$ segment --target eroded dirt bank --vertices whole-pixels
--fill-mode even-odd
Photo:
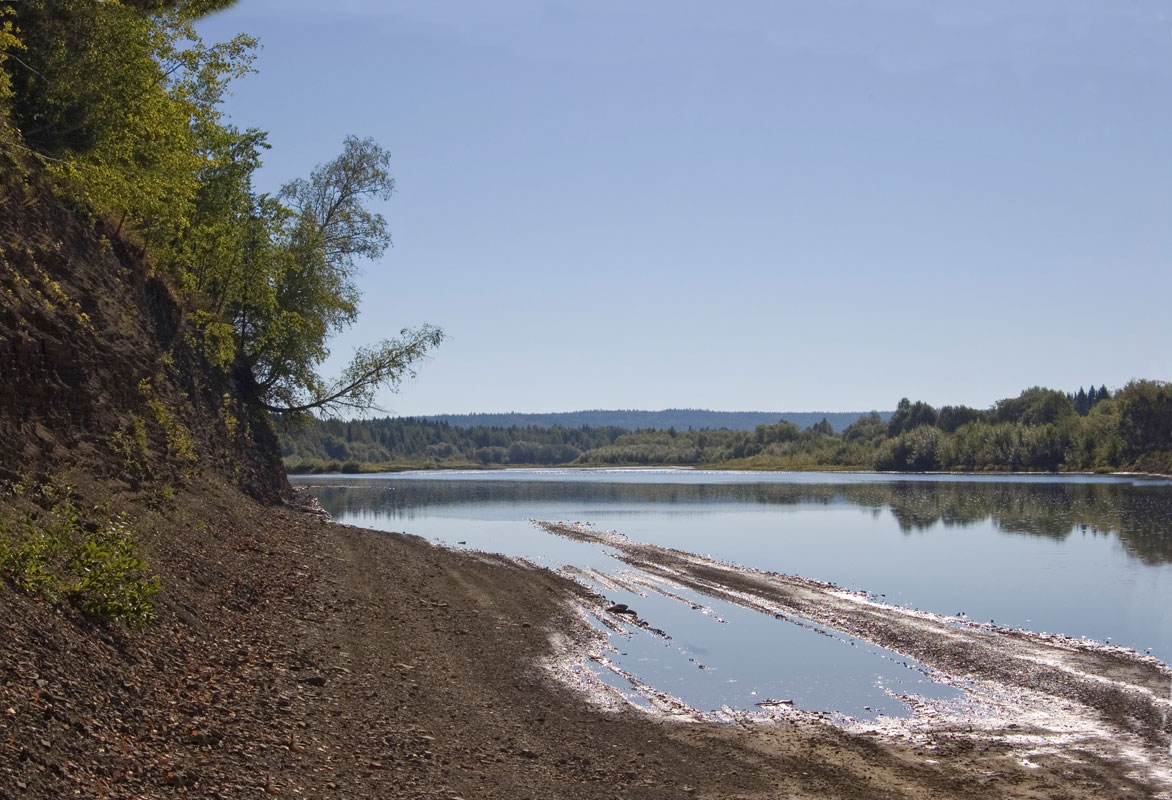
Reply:
[[[447,551],[419,539],[329,524],[303,514],[251,505],[232,490],[207,490],[141,522],[154,531],[151,562],[163,566],[162,619],[142,635],[93,629],[82,620],[9,590],[0,595],[0,798],[131,797],[235,798],[257,796],[369,798],[745,798],[752,797],[931,798],[1155,796],[1155,789],[1103,758],[1051,759],[1032,769],[1004,742],[942,736],[930,742],[857,734],[799,718],[757,724],[670,723],[637,712],[603,713],[548,677],[536,664],[554,654],[553,641],[583,633],[574,603],[598,601],[554,573],[499,558]]]

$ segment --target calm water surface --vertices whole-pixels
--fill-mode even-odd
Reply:
[[[565,564],[619,576],[630,570],[602,547],[564,540],[535,528],[528,519],[589,523],[646,542],[681,549],[748,566],[832,582],[879,596],[888,602],[1013,626],[1109,641],[1172,660],[1172,482],[1099,477],[834,475],[797,473],[739,473],[674,470],[511,470],[495,472],[426,472],[371,476],[315,476],[301,479],[338,521],[377,529],[404,531],[451,544],[527,558],[555,569]],[[629,603],[648,623],[672,635],[670,641],[644,633],[615,638],[616,662],[641,679],[701,709],[748,708],[766,699],[787,699],[808,710],[833,710],[856,716],[902,713],[901,692],[948,698],[956,690],[933,683],[917,665],[896,654],[831,631],[794,624],[687,592],[688,605],[649,590],[641,594],[594,585],[613,601]]]

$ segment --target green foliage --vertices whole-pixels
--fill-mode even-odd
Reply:
[[[887,436],[887,424],[882,419],[878,412],[872,412],[861,416],[843,430],[842,437],[844,441],[876,446]]]
[[[1068,396],[1076,412],[1081,416],[1085,416],[1089,413],[1092,403],[1092,395],[1097,399],[1092,386],[1092,394],[1088,395],[1084,388],[1080,386],[1078,393],[1072,397]]]
[[[10,586],[53,603],[67,602],[97,620],[122,622],[135,627],[144,627],[156,617],[153,600],[159,589],[158,578],[147,575],[147,565],[137,555],[130,528],[124,517],[89,526],[80,521],[77,509],[69,501],[63,501],[48,511],[18,519],[0,518],[0,574]]]
[[[1092,384],[1089,391],[1080,386],[1078,393],[1068,393],[1067,397],[1075,411],[1082,416],[1087,416],[1098,403],[1104,400],[1110,399],[1110,393],[1104,384],[1097,391]]]
[[[175,411],[154,392],[152,379],[147,378],[140,381],[137,389],[150,416],[132,415],[110,435],[109,446],[121,461],[122,473],[136,487],[152,483],[151,498],[154,505],[163,505],[173,497],[174,489],[165,480],[168,476],[173,479],[184,480],[190,479],[199,460],[196,437],[181,420],[186,410]],[[156,446],[152,450],[152,437]]]
[[[1032,426],[1015,423],[971,423],[961,427],[949,441],[942,458],[944,467],[950,469],[971,470],[992,469],[1006,471],[1055,471],[1066,466],[1067,451],[1075,444],[1077,432],[1075,427],[1050,424]]]
[[[933,471],[943,469],[945,461],[941,452],[944,446],[945,436],[939,429],[925,422],[882,443],[875,457],[875,468],[882,471]]]
[[[836,470],[851,469],[856,470],[869,469],[874,456],[874,447],[855,441],[845,441],[839,437],[806,438],[800,441],[770,446],[755,455],[709,463],[705,466],[727,469],[812,470]]]
[[[1068,452],[1068,464],[1071,469],[1096,470],[1118,469],[1124,465],[1123,441],[1119,432],[1121,424],[1120,409],[1116,403],[1100,401],[1077,426],[1077,440]]]
[[[15,148],[36,155],[80,214],[117,220],[183,293],[191,334],[213,365],[251,385],[250,402],[293,424],[304,412],[372,409],[379,387],[394,388],[444,338],[441,330],[424,324],[359,351],[338,379],[327,383],[317,375],[332,336],[355,321],[359,298],[355,279],[357,262],[380,257],[390,243],[386,222],[369,204],[390,196],[389,154],[371,139],[346,138],[341,154],[272,196],[256,192],[252,180],[268,145],[263,131],[235,129],[224,121],[219,107],[230,80],[249,72],[256,41],[245,35],[214,46],[200,41],[192,22],[231,0],[11,0],[0,4],[0,148],[13,165]],[[889,469],[1113,469],[1132,463],[1159,464],[1172,449],[1172,390],[1160,382],[1135,381],[1112,398],[1105,387],[1068,394],[1035,386],[987,411],[902,401],[887,425],[871,414],[836,435],[826,419],[803,431],[785,421],[752,430],[476,429],[469,435],[415,423],[378,429],[378,442],[339,438],[332,428],[292,445],[291,460],[361,469],[374,462],[432,463],[735,464],[793,467],[880,465]],[[134,415],[109,440],[132,476],[150,477],[150,440],[182,466],[197,460],[192,436],[162,399],[146,395],[147,420]],[[35,289],[47,309],[64,303],[47,280]],[[220,416],[229,435],[236,429],[236,416],[225,408]],[[168,483],[154,487],[164,502]],[[391,443],[391,431],[408,437]]]
[[[937,421],[937,413],[933,407],[921,401],[912,404],[907,398],[902,398],[899,403],[896,410],[888,422],[888,436],[893,437],[921,426],[935,425]]]
[[[282,188],[281,196],[291,210],[296,221],[291,232],[291,245],[301,261],[318,261],[317,268],[329,274],[338,287],[338,294],[344,294],[342,287],[351,278],[355,257],[378,258],[391,243],[383,217],[366,209],[364,203],[367,198],[389,199],[395,184],[388,171],[391,155],[370,138],[362,139],[352,136],[345,139],[342,154],[328,164],[316,166],[308,179],[296,179]]]
[[[1142,454],[1132,465],[1133,471],[1163,475],[1172,475],[1172,451],[1153,451]]]
[[[0,21],[0,107],[18,129],[22,147],[38,157],[74,206],[90,218],[105,214],[142,243],[153,264],[182,289],[194,334],[213,367],[253,373],[251,402],[287,416],[314,409],[370,408],[379,387],[395,387],[442,337],[441,330],[425,325],[359,351],[339,381],[324,383],[315,371],[328,355],[328,339],[356,319],[359,295],[355,282],[357,260],[379,258],[390,243],[386,221],[367,204],[390,196],[389,154],[371,139],[347,138],[340,156],[285,186],[276,197],[255,192],[252,179],[268,146],[263,131],[237,129],[224,122],[220,106],[229,81],[250,71],[256,40],[242,35],[222,44],[206,45],[195,32],[193,19],[229,4],[226,0],[110,0],[25,0],[2,7],[10,19]],[[169,435],[169,444],[186,459],[182,441]]]
[[[204,355],[210,365],[224,372],[228,372],[236,360],[236,343],[235,330],[230,323],[221,322],[209,313],[203,310],[194,312],[188,319],[191,326],[188,332],[188,342]]]
[[[188,206],[196,190],[201,157],[194,138],[197,125],[216,120],[216,107],[229,77],[247,72],[254,40],[243,36],[223,45],[205,46],[193,30],[190,4],[175,4],[150,14],[125,3],[86,0],[28,0],[12,5],[17,30],[26,48],[18,62],[10,58],[4,65],[12,87],[10,114],[26,145],[74,195],[93,208],[130,219],[149,243],[162,252],[186,227]]]
[[[817,423],[811,426],[810,430],[816,434],[826,436],[834,436],[834,431],[833,427],[825,417]]]
[[[7,109],[7,102],[13,95],[12,82],[6,67],[6,63],[11,53],[13,58],[19,58],[14,52],[25,49],[23,43],[17,35],[11,16],[15,13],[10,6],[0,6],[0,109]],[[7,133],[7,125],[3,126]]]
[[[228,7],[234,4],[237,0],[122,0],[123,4],[148,12],[156,13],[169,10],[178,12],[191,19],[195,19]]]
[[[276,313],[253,318],[250,326],[238,326],[242,355],[253,371],[264,405],[272,411],[291,414],[318,408],[332,413],[344,408],[363,409],[373,407],[375,390],[381,386],[394,387],[412,373],[411,366],[442,341],[442,331],[428,325],[400,331],[400,337],[358,350],[339,380],[327,384],[318,378],[315,367],[328,355],[326,343],[331,334],[355,321],[359,294],[354,283],[355,259],[379,257],[390,243],[383,217],[366,209],[368,199],[387,199],[394,185],[387,171],[390,155],[370,139],[346,138],[341,156],[314,169],[308,180],[296,180],[282,188],[281,199],[289,205],[281,243],[284,267],[271,285]]]
[[[715,411],[695,408],[671,408],[653,411],[629,409],[623,410],[607,410],[599,409],[549,413],[482,413],[437,415],[428,418],[444,421],[456,426],[468,428],[480,426],[506,428],[513,426],[524,427],[546,427],[557,426],[572,428],[587,426],[591,428],[617,427],[632,431],[643,429],[669,430],[673,428],[678,431],[727,429],[734,430],[754,430],[757,425],[772,425],[780,418],[793,423],[800,428],[809,427],[825,418],[837,429],[844,428],[856,419],[858,413],[846,412],[791,412],[787,413]]]
[[[120,620],[132,626],[143,627],[157,616],[152,602],[160,587],[157,577],[146,577],[147,565],[137,555],[124,523],[115,522],[95,536],[82,539],[69,555],[68,570],[76,577],[64,585],[64,596],[85,613],[100,619]]]
[[[965,406],[945,406],[940,409],[936,424],[941,430],[947,433],[953,433],[962,426],[971,423],[985,420],[988,416],[987,412]]]
[[[895,436],[888,436],[889,425],[875,412],[862,416],[836,436],[827,424],[816,423],[805,431],[786,421],[759,426],[752,432],[725,429],[687,430],[540,427],[458,428],[444,422],[404,419],[357,421],[319,421],[284,436],[282,442],[287,467],[294,471],[376,470],[382,468],[474,465],[561,464],[631,466],[701,465],[732,469],[878,469],[888,471],[1105,471],[1127,469],[1172,474],[1172,385],[1150,381],[1134,381],[1111,398],[1098,401],[1081,417],[1063,393],[1035,388],[994,406],[1007,415],[1032,421],[997,421],[996,412],[946,405],[938,414],[927,404],[901,401]]]
[[[634,432],[612,427],[487,427],[461,428],[437,421],[386,418],[360,421],[319,420],[282,434],[282,448],[287,469],[298,472],[339,471],[347,461],[359,463],[363,471],[375,471],[376,467],[551,465],[575,463],[585,465],[700,465],[723,464],[751,467],[813,468],[823,466],[865,468],[870,465],[874,450],[856,442],[848,442],[825,432],[825,425],[802,431],[788,422],[761,426],[753,433],[723,429],[691,431],[643,429]]]
[[[387,339],[373,346],[360,348],[337,380],[328,383],[320,379],[314,370],[315,362],[307,359],[299,364],[291,355],[283,364],[300,368],[281,377],[275,370],[268,373],[269,380],[260,383],[261,389],[273,393],[261,403],[268,410],[279,414],[294,415],[313,410],[335,413],[343,409],[367,410],[375,407],[374,396],[379,387],[395,388],[406,378],[415,377],[414,364],[442,342],[444,335],[440,329],[425,324],[417,328],[402,329],[398,338]]]
[[[226,393],[222,396],[218,414],[219,419],[230,439],[235,436],[239,424],[239,420],[232,410],[232,396]]]
[[[286,214],[280,206],[253,192],[252,175],[261,165],[260,153],[268,147],[263,132],[251,130],[242,133],[231,127],[209,123],[197,126],[196,134],[203,161],[197,178],[198,184],[190,209],[188,226],[182,238],[174,242],[172,268],[208,320],[225,319],[230,322],[240,306],[250,302],[263,303],[263,299],[253,297],[259,290],[257,285],[272,280],[265,271],[278,268],[268,264],[275,252],[274,240],[278,237]]]
[[[160,400],[153,398],[148,401],[148,406],[156,422],[165,435],[168,453],[172,456],[189,464],[195,464],[198,460],[195,440],[190,431]]]
[[[754,449],[758,449],[775,443],[795,441],[801,433],[795,424],[782,420],[775,424],[757,426],[752,437]]]
[[[110,439],[110,447],[120,458],[125,474],[135,482],[146,481],[151,475],[149,442],[145,420],[140,416],[134,413],[127,422],[114,431]]]
[[[997,422],[1019,423],[1027,425],[1039,425],[1056,422],[1075,413],[1074,407],[1068,397],[1060,391],[1038,387],[1033,387],[1024,391],[1016,398],[1010,398],[998,401],[993,410],[993,415]]]
[[[532,464],[552,465],[574,462],[584,451],[613,443],[624,431],[617,428],[510,427],[506,428],[489,427],[459,428],[437,421],[384,418],[364,421],[316,420],[282,433],[281,442],[287,468],[297,472],[339,471],[346,461],[361,464],[364,471],[374,471],[374,466],[482,466]]]
[[[1159,451],[1172,451],[1172,384],[1160,381],[1143,380],[1131,382],[1117,393],[1114,401],[1118,409],[1120,422],[1119,432],[1122,442],[1124,459],[1137,459],[1146,454]]]
[[[239,359],[255,377],[254,400],[273,412],[294,415],[308,410],[371,409],[377,388],[393,388],[412,373],[412,365],[443,340],[442,331],[428,325],[401,331],[400,336],[359,350],[338,380],[327,384],[318,377],[317,367],[328,355],[327,340],[356,319],[359,293],[354,282],[357,258],[378,258],[390,243],[383,217],[366,209],[367,200],[388,198],[394,183],[388,172],[389,154],[370,139],[346,138],[341,156],[315,169],[309,179],[290,182],[276,198],[254,192],[251,179],[266,145],[264,133],[209,125],[200,131],[208,155],[193,206],[191,229],[174,247],[182,283],[203,308],[193,318],[203,333],[204,348],[213,363],[225,370]]]
[[[163,401],[153,394],[151,379],[143,379],[139,385],[139,391],[143,396],[157,426],[164,435],[168,454],[186,464],[195,464],[198,460],[195,440],[190,431],[171,411]]]

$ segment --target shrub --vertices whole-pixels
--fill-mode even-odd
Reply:
[[[67,501],[38,516],[29,515],[20,520],[0,519],[0,576],[13,587],[53,603],[67,602],[93,618],[105,621],[121,621],[134,627],[144,627],[157,617],[152,600],[159,590],[159,578],[147,575],[147,565],[137,556],[129,525],[121,518],[98,525],[91,531],[80,522],[75,508]]]

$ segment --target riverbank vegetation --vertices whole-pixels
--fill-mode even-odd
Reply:
[[[196,19],[232,4],[232,0],[132,0],[94,3],[89,0],[27,0],[0,4],[0,162],[7,180],[48,186],[81,217],[106,226],[110,241],[134,248],[182,303],[186,337],[198,342],[212,367],[240,376],[246,402],[285,419],[311,410],[360,411],[371,407],[378,388],[395,386],[442,337],[440,329],[424,324],[359,350],[337,380],[325,380],[317,373],[332,336],[356,320],[360,294],[355,281],[357,261],[378,259],[390,243],[385,220],[368,206],[392,193],[388,152],[371,139],[347,136],[337,157],[271,194],[256,191],[253,178],[269,145],[264,131],[238,128],[223,115],[222,101],[231,81],[251,72],[257,40],[242,34],[225,43],[205,44],[195,30]]]
[[[731,469],[934,471],[1139,471],[1172,474],[1172,385],[1158,381],[1136,380],[1113,393],[1105,387],[1068,393],[1036,386],[983,410],[962,406],[936,407],[904,398],[887,421],[875,412],[863,415],[839,432],[825,419],[804,429],[784,420],[749,431],[710,429],[703,430],[535,427],[456,427],[447,423],[420,419],[324,420],[284,436],[282,444],[287,468],[295,472],[348,471],[433,467],[487,467],[533,465],[613,466],[701,466]]]
[[[362,411],[372,406],[377,389],[395,386],[443,338],[440,329],[422,323],[358,351],[334,381],[318,375],[332,337],[357,319],[359,264],[379,259],[390,243],[386,222],[374,207],[393,191],[388,152],[370,138],[345,137],[340,154],[271,194],[256,190],[254,178],[269,147],[264,131],[234,126],[222,109],[231,82],[251,72],[257,40],[244,34],[219,44],[202,42],[194,23],[233,0],[24,0],[0,3],[0,373],[0,428],[13,456],[0,465],[0,583],[94,619],[140,626],[155,620],[156,568],[142,518],[182,503],[184,492],[218,477],[268,503],[287,494],[272,423],[290,423],[310,411]],[[54,493],[44,488],[76,479],[78,490]]]

